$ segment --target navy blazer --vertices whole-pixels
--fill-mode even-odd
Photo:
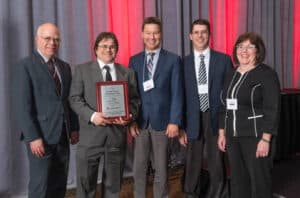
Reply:
[[[71,71],[68,64],[59,59],[56,60],[61,78],[61,94],[57,94],[56,90],[55,83],[48,69],[48,66],[36,50],[32,55],[27,57],[19,62],[14,68],[13,79],[13,104],[15,117],[19,127],[22,132],[25,143],[36,139],[41,138],[48,144],[57,144],[62,132],[63,123],[64,122],[68,133],[74,130],[78,130],[78,123],[77,116],[71,110],[67,99],[69,94],[71,79]]]
[[[197,82],[195,70],[194,57],[193,53],[184,58],[184,75],[185,97],[185,126],[188,138],[191,139],[196,139],[200,137],[201,131],[201,121],[200,104],[198,95]],[[225,75],[227,70],[232,67],[232,63],[230,57],[227,55],[210,49],[209,75],[208,78],[209,94],[209,107],[211,123],[212,128],[215,135],[218,133],[218,116],[219,110],[221,103],[220,98],[220,94],[223,87],[223,83]]]
[[[138,84],[138,88],[142,103],[140,113],[137,121],[140,128],[145,129],[150,122],[152,129],[159,131],[165,130],[169,123],[180,125],[182,124],[183,106],[183,81],[181,61],[180,57],[177,55],[168,51],[161,49],[160,52],[155,72],[153,78],[155,87],[149,91],[145,92],[143,88],[143,79],[145,64],[145,51],[131,57],[129,63],[129,67],[136,71],[137,78]]]

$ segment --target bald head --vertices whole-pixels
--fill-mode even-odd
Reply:
[[[36,46],[38,50],[42,53],[42,55],[49,59],[53,57],[57,54],[60,44],[60,34],[59,30],[56,25],[55,25],[51,23],[43,23],[45,24],[41,24],[37,29],[36,36],[35,35]]]

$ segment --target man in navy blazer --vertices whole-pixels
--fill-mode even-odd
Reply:
[[[60,43],[60,34],[58,29],[53,23],[44,23],[38,27],[35,39],[37,48],[32,54],[21,61],[14,67],[13,90],[13,105],[17,122],[19,127],[22,132],[22,138],[26,145],[29,161],[30,174],[28,198],[40,198],[51,197],[64,198],[66,189],[67,181],[69,158],[69,147],[68,138],[74,145],[78,140],[78,126],[77,117],[71,110],[67,99],[69,94],[71,79],[71,71],[69,65],[58,58],[56,56]],[[48,62],[51,62],[52,70],[49,69]]]
[[[132,135],[135,139],[133,172],[134,176],[134,196],[140,198],[145,197],[146,189],[146,175],[148,162],[150,155],[153,155],[153,165],[155,170],[154,181],[154,197],[157,198],[167,197],[168,192],[167,185],[167,151],[168,139],[179,135],[179,127],[182,123],[183,93],[181,63],[180,57],[161,48],[162,27],[160,19],[153,17],[144,18],[142,29],[142,36],[145,47],[144,51],[130,58],[129,67],[135,70],[137,76],[138,88],[142,103],[139,117],[136,123],[131,124],[130,131]]]
[[[225,170],[222,153],[217,149],[218,119],[218,115],[220,104],[220,99],[219,99],[223,84],[224,76],[226,72],[232,65],[230,57],[224,54],[213,50],[209,48],[210,30],[210,25],[207,20],[199,19],[193,22],[191,26],[190,37],[193,47],[193,52],[184,58],[184,75],[185,97],[185,130],[180,135],[180,143],[187,147],[187,151],[185,168],[184,187],[184,192],[188,198],[200,197],[200,188],[202,180],[200,176],[203,160],[203,151],[205,145],[207,156],[207,167],[209,174],[210,186],[206,195],[207,198],[221,198],[226,191],[225,186]],[[203,66],[204,70],[201,70],[201,65]]]

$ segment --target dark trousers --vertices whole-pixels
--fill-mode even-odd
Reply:
[[[227,145],[226,150],[227,148],[228,157],[231,169],[230,185],[231,187],[231,198],[272,198],[272,176],[271,171],[273,164],[273,160],[275,152],[275,139],[273,139],[270,149],[269,156],[262,158],[256,158],[256,151],[258,142],[261,138],[251,137],[227,137],[226,139]]]
[[[68,171],[69,155],[69,144],[67,138],[66,132],[63,131],[60,139],[58,144],[52,145],[48,145],[44,143],[45,149],[45,156],[39,158],[32,154],[29,144],[27,144],[27,151],[29,160],[30,174],[28,198],[64,198],[66,190],[67,182]]]
[[[223,155],[219,150],[217,146],[217,136],[213,135],[213,134],[210,122],[210,112],[205,112],[201,114],[202,120],[201,119],[202,124],[201,135],[197,140],[188,140],[186,159],[184,178],[184,190],[186,197],[191,198],[205,197],[208,198],[219,198],[223,197],[227,193],[225,171],[225,166],[224,162]],[[207,163],[207,169],[209,173],[209,187],[204,195],[202,192],[201,194],[204,178],[201,178],[201,171],[203,167],[204,146],[205,146],[207,155],[206,159]]]
[[[77,198],[95,198],[96,192],[99,165],[101,157],[104,156],[104,165],[102,177],[102,198],[118,198],[121,187],[121,185],[125,160],[125,145],[121,147],[110,147],[90,146],[86,146],[78,145],[77,150],[77,154],[76,158],[77,164]]]

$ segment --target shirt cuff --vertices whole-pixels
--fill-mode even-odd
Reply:
[[[96,114],[96,112],[94,112],[91,117],[90,120],[93,124],[93,120]]]

